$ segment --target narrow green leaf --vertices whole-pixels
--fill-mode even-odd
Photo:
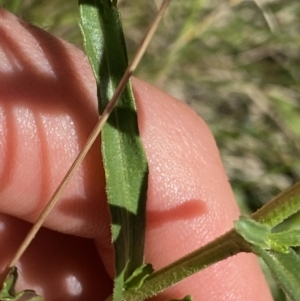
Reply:
[[[145,154],[139,136],[136,109],[133,94],[129,83],[102,131],[102,153],[106,178],[106,187],[112,222],[112,237],[115,250],[115,263],[116,277],[114,283],[114,301],[122,300],[122,293],[125,280],[143,263],[145,222],[145,213],[148,169]],[[127,57],[124,39],[119,14],[111,0],[80,0],[81,27],[83,32],[86,51],[89,57],[97,82],[100,114],[110,99],[127,66]]]
[[[20,292],[16,295],[16,299],[13,301],[43,301],[43,298],[35,293],[34,291],[29,290],[25,290],[21,292]]]
[[[300,259],[296,252],[290,248],[289,248],[287,253],[277,252],[271,250],[267,251],[262,248],[258,246],[253,246],[253,251],[264,260],[274,277],[277,281],[279,285],[291,301],[299,301],[300,299],[300,263]]]
[[[298,245],[299,241],[299,230],[286,231],[279,233],[271,233],[271,227],[265,224],[261,224],[251,219],[252,218],[241,217],[234,225],[236,230],[245,240],[249,242],[253,252],[263,259],[280,286],[289,298],[293,301],[300,301],[300,285],[299,287],[300,279],[300,259],[293,249],[288,246],[293,245]]]
[[[272,250],[280,252],[288,252],[289,247],[295,247],[300,246],[300,231],[299,229],[284,231],[276,233],[271,233],[271,227],[265,224],[262,224],[250,218],[244,217],[243,216],[237,221],[235,221],[234,226],[237,232],[248,242],[252,245],[258,246],[266,250]]]
[[[168,301],[192,301],[193,300],[192,296],[188,295],[186,296],[182,299],[174,299]]]
[[[124,289],[126,290],[128,289],[132,289],[136,290],[140,288],[148,277],[152,274],[154,270],[151,264],[143,264],[142,266],[136,269],[133,273],[126,281],[124,285]]]
[[[299,229],[295,229],[293,230],[289,230],[270,234],[269,238],[272,249],[277,246],[290,247],[296,247],[300,246],[300,231]]]
[[[234,221],[234,227],[237,232],[238,233],[248,242],[251,244],[259,246],[264,249],[267,249],[271,247],[268,243],[269,236],[271,233],[271,228],[268,226],[255,221],[253,219],[241,216],[238,221]]]
[[[3,284],[2,288],[0,292],[0,301],[16,301],[20,300],[25,301],[42,301],[43,299],[42,297],[38,295],[32,290],[25,290],[18,293],[15,293],[15,286],[18,275],[16,267],[12,267],[14,268],[11,268],[7,277]]]
[[[0,292],[0,299],[1,301],[8,300],[13,300],[14,296],[14,287],[16,282],[17,276],[17,270],[14,266],[9,272],[9,273],[6,278],[6,279],[3,284],[2,290]]]

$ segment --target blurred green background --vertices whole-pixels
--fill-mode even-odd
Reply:
[[[136,74],[140,77],[190,105],[199,113],[209,125],[217,141],[225,167],[237,199],[243,212],[250,213],[284,189],[300,179],[300,141],[300,4],[300,0],[230,0],[201,0],[179,1],[174,0],[171,5]],[[82,48],[82,41],[78,25],[77,0],[0,0],[1,4],[14,12],[22,18]],[[133,1],[127,0],[119,0],[119,4],[130,58],[156,11],[160,1],[150,0]],[[285,300],[282,295],[270,281],[276,300]]]

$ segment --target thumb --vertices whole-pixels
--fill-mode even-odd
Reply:
[[[83,53],[72,46],[54,37],[35,27],[21,21],[2,9],[0,13],[0,56],[1,60],[0,71],[0,151],[2,160],[0,162],[0,190],[1,196],[0,211],[31,222],[35,221],[83,146],[88,136],[98,119],[95,82],[87,60]],[[84,161],[78,169],[57,205],[45,222],[45,226],[65,233],[88,237],[109,235],[109,220],[106,203],[104,176],[101,160],[99,138]]]

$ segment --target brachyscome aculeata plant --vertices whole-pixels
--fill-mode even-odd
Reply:
[[[299,240],[295,239],[295,232],[272,234],[271,229],[289,216],[298,211],[300,206],[298,198],[298,184],[277,198],[271,203],[252,216],[255,221],[243,219],[236,223],[236,228],[215,241],[159,271],[152,272],[151,266],[143,263],[143,226],[136,234],[135,223],[144,224],[145,198],[140,198],[141,194],[145,197],[147,168],[145,160],[137,135],[136,118],[131,97],[130,87],[126,87],[127,98],[119,103],[113,116],[117,119],[111,119],[103,133],[103,143],[104,163],[107,174],[108,196],[114,222],[112,229],[116,253],[116,276],[113,300],[143,300],[157,293],[167,287],[215,262],[242,251],[248,252],[252,251],[263,257],[274,273],[286,292],[292,300],[299,300],[299,292],[295,285],[299,282],[295,270],[299,265],[297,256],[289,247],[299,245]],[[92,1],[81,1],[81,7],[82,29],[85,37],[86,47],[99,87],[100,99],[105,102],[111,97],[126,68],[126,57],[118,14],[115,6],[116,2],[105,1],[97,1],[98,6]],[[135,146],[134,154],[139,153],[135,167],[124,164],[125,172],[133,170],[134,175],[125,175],[121,181],[124,191],[118,186],[116,190],[110,185],[109,180],[115,181],[118,174],[114,172],[117,157],[131,157],[130,146]],[[133,122],[131,126],[124,131],[115,125],[120,122],[120,118],[126,117],[126,124]],[[125,143],[129,146],[121,150],[114,141],[123,138]],[[12,268],[26,246],[27,242],[10,264]],[[114,57],[113,48],[117,45],[122,52]],[[119,196],[113,193],[121,190],[122,203],[118,201]],[[136,181],[135,189],[131,190],[133,177]],[[124,202],[124,197],[129,194],[129,203]],[[39,218],[39,227],[46,215]],[[112,159],[105,152],[110,153],[115,151]],[[127,73],[123,83],[129,78],[131,73]],[[101,112],[104,104],[100,102]],[[138,236],[139,241],[137,249],[136,242]],[[122,241],[122,237],[130,238]],[[19,298],[13,295],[9,298]],[[278,270],[277,266],[284,268]],[[9,276],[8,283],[12,280]],[[47,208],[51,209],[52,205]]]

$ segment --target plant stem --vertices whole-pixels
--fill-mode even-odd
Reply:
[[[217,262],[227,258],[240,252],[252,252],[251,246],[233,229],[222,236],[201,248],[186,256],[166,267],[153,273],[145,282],[139,290],[128,290],[123,293],[123,301],[140,301],[153,296],[168,287],[197,272]],[[261,223],[274,227],[286,219],[300,210],[300,181],[281,193],[253,214],[251,217]]]
[[[235,232],[235,230],[231,230],[212,242],[163,268],[150,275],[141,287],[137,290],[129,290],[123,292],[123,301],[139,301],[144,300],[157,294],[166,288],[199,271],[219,261],[223,260],[240,252],[251,252],[251,248],[240,235]]]
[[[274,198],[269,202],[251,215],[252,218],[263,224],[266,224],[273,228],[279,224],[292,215],[300,211],[300,182],[299,182],[285,190]]]

